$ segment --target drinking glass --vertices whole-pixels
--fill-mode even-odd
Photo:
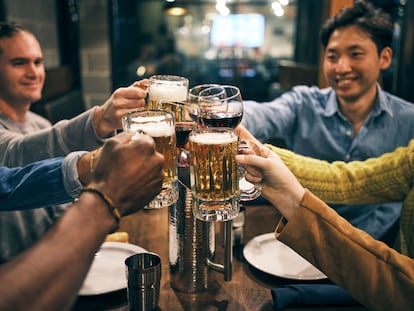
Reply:
[[[210,127],[226,127],[235,128],[240,124],[243,114],[243,102],[240,90],[238,87],[229,85],[210,85],[199,92],[197,96],[200,114],[200,123],[205,126]],[[241,175],[239,187],[241,191],[240,197],[240,201],[250,201],[256,199],[261,195],[262,192],[244,178],[245,172],[244,168],[240,165]],[[239,145],[239,151],[249,148],[248,142],[242,141]]]
[[[198,98],[201,92],[207,89],[214,87],[218,87],[221,85],[217,84],[200,84],[202,85],[197,85],[189,89],[188,96],[188,101],[191,103],[198,103]],[[224,92],[224,90],[221,91]]]
[[[158,106],[160,100],[183,102],[187,100],[189,83],[188,79],[184,77],[172,75],[154,75],[149,78],[148,89],[148,109],[151,110],[156,109],[160,109]]]
[[[176,142],[178,154],[178,166],[189,166],[189,151],[185,147],[188,141],[189,134],[198,124],[198,105],[188,102],[178,102],[174,101],[160,100],[158,104],[159,109],[171,112],[175,117],[175,124]]]
[[[160,285],[162,270],[161,258],[157,253],[139,253],[132,255],[125,259],[127,286],[127,294],[130,310],[139,311],[150,311],[155,310],[159,303]]]
[[[141,110],[127,113],[122,120],[123,130],[134,135],[146,134],[152,137],[155,142],[157,151],[161,153],[165,157],[163,170],[164,176],[162,190],[146,207],[147,209],[160,208],[165,206],[169,206],[177,201],[178,197],[177,182],[177,162],[176,145],[175,124],[175,120],[174,116],[171,112],[159,110]]]
[[[243,114],[243,103],[240,91],[238,87],[229,85],[218,85],[206,88],[198,94],[198,103],[200,110],[200,121],[204,126],[215,127],[228,127],[235,128],[240,124]]]
[[[220,85],[218,84],[200,84],[202,85],[197,85],[189,89],[188,93],[188,97],[187,101],[190,105],[197,106],[199,105],[199,96],[201,92],[207,89],[214,87],[218,87]],[[198,115],[191,115],[193,116],[193,120],[199,123],[200,125],[200,120]],[[195,111],[199,112],[199,109]],[[224,92],[224,90],[221,91]]]
[[[192,193],[194,201],[193,207],[194,215],[198,218],[205,221],[226,221],[234,218],[238,215],[240,194],[239,187],[239,167],[234,157],[238,152],[238,137],[233,128],[227,128],[211,127],[213,128],[199,128],[195,129],[191,132],[189,137],[190,151],[190,180]]]

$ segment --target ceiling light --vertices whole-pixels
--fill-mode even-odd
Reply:
[[[181,16],[187,14],[187,12],[188,12],[186,8],[175,4],[171,2],[167,2],[166,4],[165,2],[164,9],[165,13],[170,15],[177,16]]]

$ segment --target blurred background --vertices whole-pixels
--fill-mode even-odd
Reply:
[[[128,0],[0,0],[0,19],[10,21],[17,21],[28,28],[38,37],[43,49],[47,74],[42,100],[31,106],[33,110],[47,117],[53,122],[74,116],[85,109],[103,103],[114,89],[155,74],[173,74],[185,76],[190,79],[190,87],[197,84],[212,82],[233,84],[241,87],[243,98],[261,101],[270,100],[296,84],[317,85],[322,86],[326,85],[320,69],[322,50],[319,38],[319,30],[322,23],[342,7],[353,5],[353,0]],[[373,4],[389,12],[394,22],[394,59],[392,67],[384,73],[380,81],[386,90],[410,101],[414,101],[414,26],[414,0],[371,0]]]

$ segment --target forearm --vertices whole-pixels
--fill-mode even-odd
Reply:
[[[349,163],[341,162],[335,162],[331,163],[299,155],[285,149],[282,149],[267,145],[279,155],[286,165],[293,173],[304,187],[310,189],[313,193],[326,202],[333,203],[354,203],[365,204],[398,201],[402,201],[410,190],[412,186],[413,172],[411,168],[413,164],[413,158],[411,150],[414,145],[409,148],[401,148],[396,152],[386,154],[379,158],[375,158],[364,161],[354,161]]]
[[[95,149],[99,147],[104,143],[104,139],[101,138],[96,131],[94,125],[94,113],[96,107],[90,109],[75,117],[69,120],[64,120],[59,122],[54,126],[58,127],[61,132],[61,138],[65,143],[69,151],[85,150],[90,151]]]
[[[39,161],[21,168],[14,168],[10,169],[5,167],[0,167],[0,205],[3,210],[20,210],[37,208],[49,205],[59,204],[68,202],[72,199],[65,190],[63,183],[63,179],[62,166],[63,158],[55,158],[49,160]]]
[[[63,120],[57,123],[52,127],[36,131],[33,133],[23,135],[19,133],[15,133],[5,129],[0,129],[0,165],[11,167],[22,166],[37,161],[54,157],[65,156],[72,151],[85,150],[90,151],[99,147],[105,142],[96,135],[93,123],[93,110],[85,112],[74,118],[69,120]]]
[[[84,193],[76,203],[69,209],[55,226],[36,245],[13,260],[0,267],[0,274],[1,278],[0,289],[2,296],[0,300],[0,310],[62,310],[69,309],[75,299],[97,250],[107,234],[114,227],[114,220],[103,201],[96,195],[89,193]],[[20,279],[18,283],[16,280],[16,274]]]
[[[382,243],[375,240],[364,232],[353,227],[319,199],[307,192],[298,210],[290,219],[280,234],[279,239],[296,251],[325,273],[332,281],[349,291],[355,298],[372,310],[408,310],[412,308],[414,293],[414,263],[412,259],[400,254]]]

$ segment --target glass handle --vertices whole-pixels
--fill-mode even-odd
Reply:
[[[246,171],[242,164],[241,166],[240,164],[239,170],[240,178],[239,182],[240,196],[240,201],[244,202],[253,200],[257,198],[261,195],[261,193],[260,189],[256,188],[255,185],[246,180],[245,175]],[[239,153],[243,153],[243,151],[251,149],[250,148],[250,147],[246,141],[242,140],[243,141],[239,141]]]

